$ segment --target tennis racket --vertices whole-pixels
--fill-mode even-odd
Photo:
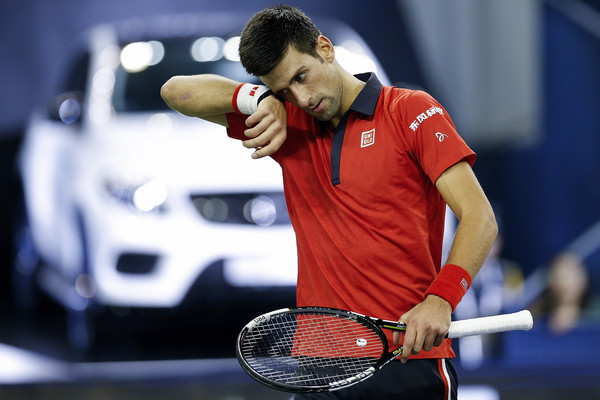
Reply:
[[[389,351],[388,342],[382,328],[397,331],[406,331],[406,324],[378,319],[343,310],[317,307],[301,307],[292,309],[283,309],[264,314],[250,321],[239,333],[236,349],[236,355],[243,369],[256,380],[270,387],[290,392],[323,392],[337,390],[365,380],[402,353],[402,347]],[[531,312],[524,310],[516,313],[470,319],[452,322],[447,337],[456,338],[472,335],[487,334],[512,330],[530,330],[533,324]]]

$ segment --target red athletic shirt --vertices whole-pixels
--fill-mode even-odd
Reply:
[[[317,120],[294,105],[287,103],[287,140],[273,157],[282,167],[285,194],[289,213],[297,238],[298,264],[297,305],[341,308],[380,318],[394,320],[423,300],[425,292],[440,270],[445,211],[445,202],[433,184],[447,168],[464,159],[473,165],[475,155],[458,134],[446,110],[426,92],[382,86],[374,74],[357,75],[367,83],[337,128]],[[229,137],[244,139],[245,115],[233,113],[227,115]],[[449,340],[429,352],[422,352],[413,358],[454,357]]]

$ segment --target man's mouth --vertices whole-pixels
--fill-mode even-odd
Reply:
[[[323,110],[324,106],[324,103],[322,99],[318,102],[318,103],[313,106],[311,106],[309,107],[311,112],[315,113],[319,113]]]

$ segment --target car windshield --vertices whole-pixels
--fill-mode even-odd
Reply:
[[[218,74],[242,82],[259,82],[256,78],[248,75],[239,61],[238,52],[239,36],[229,37],[205,37],[183,38],[126,43],[121,47],[120,64],[115,76],[115,84],[113,94],[113,106],[117,113],[127,112],[158,111],[167,109],[166,105],[160,96],[160,88],[169,78],[175,75],[188,75],[208,73]]]

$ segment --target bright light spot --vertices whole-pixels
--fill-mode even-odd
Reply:
[[[224,56],[227,60],[232,61],[239,62],[240,60],[238,48],[239,48],[240,36],[236,36],[230,38],[225,42],[223,50]]]
[[[153,58],[153,50],[151,45],[146,42],[135,42],[127,45],[122,49],[120,58],[123,68],[129,72],[140,72],[147,68],[150,64]]]
[[[71,124],[76,122],[79,118],[81,114],[81,108],[79,103],[76,99],[70,98],[62,102],[59,107],[59,115],[62,121],[67,124]]]
[[[98,125],[101,125],[105,123],[110,119],[112,112],[112,106],[108,101],[104,100],[95,100],[91,102],[89,114],[92,122]]]
[[[138,210],[145,212],[150,211],[163,204],[166,200],[167,192],[164,184],[156,180],[152,180],[136,189],[133,195],[133,203]]]
[[[223,46],[224,42],[223,39],[216,37],[204,37],[199,39],[194,42],[191,48],[191,54],[194,60],[201,62],[205,62],[214,61],[218,60],[223,57]]]
[[[150,117],[147,121],[146,126],[147,131],[152,133],[161,135],[165,136],[172,132],[173,126],[173,121],[170,115],[166,113],[156,113]]]
[[[152,56],[150,60],[149,65],[152,66],[157,64],[161,62],[164,57],[165,51],[164,47],[162,43],[157,41],[149,41],[148,44],[152,50]]]
[[[225,201],[218,198],[212,198],[205,201],[202,207],[202,213],[204,217],[210,221],[220,222],[225,221],[228,215],[229,211],[228,207]]]
[[[110,97],[113,91],[115,80],[114,72],[108,68],[103,68],[96,72],[93,78],[89,115],[93,123],[98,124],[103,124],[109,119],[112,114],[112,105],[110,102]]]
[[[75,289],[78,294],[82,297],[87,298],[91,298],[96,294],[96,289],[93,278],[86,274],[82,274],[77,277],[75,284]]]
[[[94,95],[108,95],[112,94],[113,89],[115,81],[115,76],[112,70],[104,68],[98,71],[97,71],[93,78],[93,91]]]
[[[247,220],[261,226],[268,226],[274,223],[276,219],[277,213],[274,201],[270,198],[266,196],[260,196],[245,204],[244,209],[244,215]]]
[[[120,48],[116,45],[111,45],[102,49],[98,59],[98,63],[101,68],[116,69],[119,64]]]
[[[335,47],[336,54],[336,58],[340,65],[349,72],[353,74],[361,73],[366,72],[377,72],[376,64],[372,59],[367,56],[363,54],[358,54],[350,51],[345,48],[340,46]]]
[[[351,52],[357,54],[362,55],[366,54],[361,44],[358,42],[354,40],[347,40],[340,43],[339,47],[341,47]]]

